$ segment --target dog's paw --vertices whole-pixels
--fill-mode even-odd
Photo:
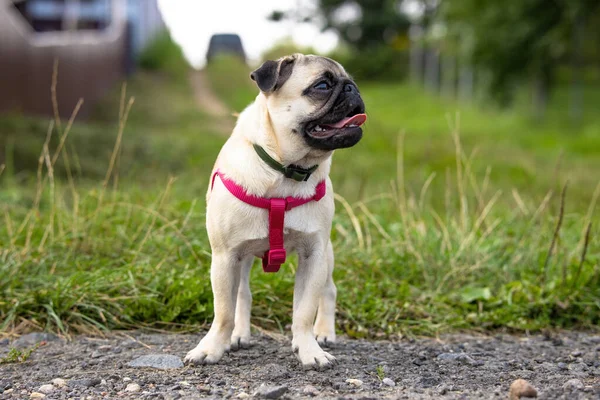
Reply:
[[[337,362],[335,357],[327,352],[323,351],[313,337],[312,341],[308,341],[303,345],[299,345],[293,342],[293,350],[295,355],[302,364],[304,369],[326,369],[331,368],[338,363]]]
[[[229,346],[225,346],[205,338],[192,350],[188,352],[184,360],[184,363],[193,365],[214,364],[218,362],[223,356],[225,352],[229,351]]]
[[[336,336],[335,332],[315,332],[315,336],[318,343],[321,347],[330,348],[331,348],[335,347],[336,341]]]
[[[231,338],[231,350],[233,351],[237,351],[243,349],[247,349],[251,347],[250,336],[251,335],[237,335],[234,333]]]
[[[295,351],[297,357],[302,364],[304,369],[313,369],[320,370],[332,368],[333,366],[337,365],[337,361],[335,357],[329,353],[322,350],[315,352],[302,352],[297,349],[293,351]]]

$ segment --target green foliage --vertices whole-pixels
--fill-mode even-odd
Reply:
[[[22,350],[12,347],[10,349],[6,356],[0,358],[0,364],[17,363],[21,363],[27,361],[33,352],[41,346],[41,342],[29,348]]]
[[[230,108],[236,112],[240,112],[255,98],[259,91],[258,88],[250,78],[251,68],[236,57],[225,55],[217,55],[213,61],[207,66],[206,70],[212,87],[215,92]]]
[[[125,125],[119,155],[116,161],[115,172],[123,179],[131,178],[142,184],[154,184],[156,177],[180,173],[194,164],[209,168],[219,147],[219,141],[203,143],[198,139],[199,135],[213,135],[218,131],[211,120],[198,111],[190,87],[178,78],[140,71],[127,82],[125,97],[125,105],[130,98],[135,99]],[[58,157],[54,169],[55,176],[67,179],[69,170],[75,182],[104,179],[119,130],[118,120],[123,87],[115,87],[94,109],[87,121],[80,121],[78,117],[67,135],[64,150],[68,160],[68,169],[64,157]],[[8,164],[4,178],[13,177],[24,184],[33,184],[37,174],[38,164],[49,126],[48,119],[11,115],[0,117],[0,163]],[[55,125],[49,143],[49,151],[54,154],[60,143],[62,134]],[[66,122],[64,121],[61,129],[65,129]]]
[[[358,52],[334,54],[328,55],[332,58],[341,63],[351,76],[360,83],[366,81],[400,81],[406,78],[408,74],[408,53],[403,51],[396,50],[392,47],[383,45],[370,48]]]
[[[189,69],[189,65],[186,60],[181,49],[171,38],[169,32],[166,30],[160,34],[143,50],[139,56],[138,63],[141,68],[150,71],[161,71],[171,75],[173,77],[185,78],[186,74]]]
[[[461,51],[461,56],[471,60],[478,66],[489,73],[491,78],[487,91],[502,105],[507,105],[512,101],[515,84],[533,76],[546,88],[554,85],[556,68],[565,57],[573,54],[573,33],[576,26],[584,23],[598,8],[598,2],[588,0],[564,1],[527,0],[506,4],[492,0],[448,0],[441,3],[439,18],[448,28],[449,32],[448,42],[454,40]]]
[[[408,17],[401,13],[398,7],[398,0],[358,0],[350,2],[346,0],[319,0],[318,5],[319,9],[326,21],[324,29],[333,29],[338,32],[344,41],[356,49],[361,51],[380,46],[384,43],[390,43],[398,35],[406,35],[409,25]],[[343,7],[352,6],[358,10],[358,19],[350,21],[340,21],[335,14]]]
[[[379,380],[383,380],[385,377],[385,372],[383,366],[377,366],[376,370],[376,374]]]
[[[268,50],[262,54],[262,61],[271,60],[275,60],[284,56],[290,55],[295,53],[310,54],[318,54],[314,48],[310,47],[302,47],[297,45],[293,42],[291,38],[287,38],[277,43]]]

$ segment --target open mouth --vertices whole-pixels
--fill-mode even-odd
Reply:
[[[356,114],[345,117],[334,123],[321,123],[307,130],[308,134],[315,138],[327,138],[337,134],[343,134],[359,128],[364,124],[367,118],[367,115],[363,113],[356,113]]]

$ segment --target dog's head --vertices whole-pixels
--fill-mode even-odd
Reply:
[[[356,85],[340,64],[326,57],[310,55],[295,54],[272,61],[267,61],[259,68],[251,73],[251,77],[265,96],[271,125],[279,143],[286,142],[316,150],[327,151],[350,147],[358,143],[362,136],[362,125],[366,119],[365,106],[358,89]]]

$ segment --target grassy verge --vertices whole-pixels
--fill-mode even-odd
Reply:
[[[590,328],[597,326],[600,318],[600,241],[593,211],[599,192],[594,190],[593,176],[577,172],[562,197],[562,171],[572,171],[572,163],[592,167],[597,162],[578,149],[593,145],[595,139],[582,137],[578,147],[566,139],[562,165],[556,179],[553,156],[543,161],[544,147],[526,147],[530,140],[515,134],[511,128],[531,129],[516,116],[482,113],[474,109],[461,113],[461,138],[453,118],[448,129],[445,104],[404,86],[365,85],[363,91],[370,110],[370,122],[360,147],[336,153],[333,178],[339,193],[332,235],[336,252],[335,278],[339,287],[338,330],[356,338],[435,333],[455,329],[505,329],[521,331],[560,327]],[[125,126],[122,143],[111,154],[94,158],[107,171],[100,177],[70,181],[56,177],[51,160],[63,158],[41,142],[42,162],[33,180],[3,179],[2,183],[0,241],[0,330],[10,333],[39,328],[69,333],[144,326],[163,329],[185,329],[209,322],[213,314],[209,279],[210,251],[204,227],[204,197],[210,168],[223,138],[203,130],[210,118],[194,111],[190,91],[152,74],[143,85],[130,84],[130,90],[138,90],[127,124],[119,124],[119,108],[98,118],[101,122],[114,118],[112,138],[119,137],[119,125]],[[277,274],[265,274],[255,265],[251,287],[254,295],[253,324],[270,329],[282,329],[290,322],[295,257]],[[540,162],[548,166],[520,186],[514,176],[501,177],[492,172],[513,161],[521,165]],[[141,157],[124,152],[127,141],[144,141],[148,151]],[[485,158],[479,168],[470,153],[475,144],[489,150],[478,153]],[[218,89],[231,105],[249,94],[224,95],[228,92]],[[74,125],[68,139],[75,140],[81,126]],[[550,132],[537,127],[542,143]],[[210,70],[210,75],[235,73]],[[495,152],[507,158],[490,156]],[[116,168],[119,153],[121,169]]]

